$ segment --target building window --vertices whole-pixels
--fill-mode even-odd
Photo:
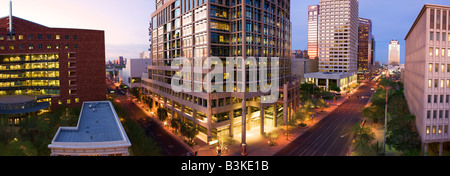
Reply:
[[[447,134],[448,134],[448,125],[445,125],[444,129],[444,133]]]
[[[28,49],[31,50],[35,47],[33,45],[29,45]]]
[[[429,79],[428,82],[428,88],[432,88],[432,79]]]
[[[429,109],[427,112],[427,119],[430,119],[431,115],[431,111]]]
[[[434,34],[434,32],[430,32],[430,40],[433,40]]]
[[[434,110],[433,113],[433,119],[436,119],[437,117],[437,110]]]
[[[434,95],[434,103],[437,103],[438,96],[436,95]]]
[[[77,97],[75,100],[75,103],[79,103],[80,101],[79,97],[78,99]]]
[[[449,110],[446,110],[445,113],[445,118],[448,118],[449,116]]]
[[[429,66],[429,72],[432,72],[433,68],[433,64],[430,63]]]
[[[60,35],[57,35],[55,36],[56,40],[60,40]]]
[[[52,39],[52,36],[51,35],[47,35],[47,39],[50,40]]]
[[[426,128],[426,134],[430,134],[430,127],[428,125]]]
[[[431,100],[432,96],[430,95],[428,95],[428,101],[426,102],[431,103]]]
[[[67,103],[68,105],[71,104],[71,99],[67,99]]]
[[[442,128],[441,124],[438,128],[438,133],[441,134],[442,134]]]
[[[436,134],[436,126],[433,126],[432,130],[432,134]]]
[[[60,99],[58,102],[59,105],[62,105],[62,101]]]

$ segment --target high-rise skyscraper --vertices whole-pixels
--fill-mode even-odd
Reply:
[[[308,7],[308,55],[310,59],[314,59],[318,58],[318,36],[319,18],[319,13],[320,13],[319,9],[319,5],[313,5]]]
[[[416,118],[416,127],[422,142],[422,149],[426,154],[429,144],[438,144],[440,156],[444,149],[448,149],[448,142],[450,142],[449,126],[450,110],[450,50],[448,47],[450,43],[449,39],[450,25],[450,6],[425,4],[407,35],[405,39],[405,65],[404,90],[409,109]]]
[[[393,40],[389,42],[389,63],[387,64],[395,66],[400,64],[400,42],[397,40]]]
[[[361,80],[367,78],[370,68],[372,61],[372,23],[370,19],[359,18],[359,29],[358,44],[359,42],[358,51],[358,79]]]
[[[217,140],[221,137],[226,136],[240,135],[242,146],[246,146],[246,131],[255,128],[260,128],[261,133],[288,120],[294,108],[298,107],[299,81],[291,78],[291,39],[290,0],[216,1],[178,0],[156,0],[156,10],[152,15],[152,65],[148,67],[148,75],[142,78],[144,94],[159,107],[167,109],[169,117],[183,120],[187,124],[201,133],[197,137],[208,142]],[[268,94],[261,91],[263,86],[258,87],[256,92],[250,91],[251,85],[263,83],[265,80],[259,77],[261,71],[253,68],[257,65],[237,66],[231,71],[223,74],[224,80],[215,79],[215,85],[224,85],[216,92],[210,92],[200,84],[210,81],[209,70],[196,67],[207,63],[210,57],[218,57],[224,65],[231,65],[226,58],[230,57],[248,59],[253,57],[259,60],[263,57],[279,57],[279,61],[260,63],[259,66],[276,64],[279,70],[271,70],[269,75],[278,75],[279,86],[276,91],[280,93],[278,102],[272,103],[263,103],[261,96]],[[188,63],[184,63],[183,66],[192,66],[196,68],[183,73],[182,81],[175,82],[192,82],[189,88],[201,90],[197,92],[185,91],[181,92],[175,91],[171,85],[180,70],[170,68],[176,60],[181,57],[188,59]],[[235,86],[229,87],[224,84],[231,83]]]
[[[318,86],[327,90],[332,86],[336,86],[342,89],[357,80],[358,43],[358,22],[359,4],[358,0],[320,0],[319,27],[318,31],[319,55],[319,73],[304,74],[307,81],[313,82]]]
[[[371,56],[372,54],[371,58],[372,58],[370,62],[370,65],[373,66],[375,62],[376,56],[375,52],[376,50],[376,45],[375,36],[373,35],[372,34],[371,39],[372,44],[371,47],[372,47],[371,50]]]

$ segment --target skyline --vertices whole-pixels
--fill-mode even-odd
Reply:
[[[140,52],[147,51],[149,47],[149,41],[148,30],[151,13],[155,10],[154,0],[137,0],[133,1],[109,0],[99,0],[95,1],[81,0],[66,0],[62,1],[52,0],[42,0],[38,1],[28,0],[13,0],[13,16],[14,16],[50,27],[65,28],[93,29],[105,31],[105,36],[106,60],[114,60],[121,56],[128,59],[133,58],[138,58]],[[371,19],[373,23],[373,35],[375,36],[376,46],[375,61],[382,63],[388,63],[388,55],[389,41],[395,39],[400,41],[401,47],[401,63],[405,63],[404,48],[404,39],[421,9],[425,3],[445,5],[450,5],[449,0],[395,0],[395,2],[384,0],[371,1],[367,0],[361,0],[360,3],[359,17]],[[291,1],[291,5],[292,9],[302,9],[300,10],[291,10],[292,34],[292,50],[303,50],[307,49],[308,5],[318,5],[320,0],[309,0],[307,1]],[[4,17],[9,15],[9,0],[2,0],[0,8],[0,17]],[[34,13],[35,9],[40,9],[39,14]],[[400,5],[405,8],[399,9]],[[403,5],[407,3],[407,8]],[[383,13],[379,13],[382,8]],[[86,7],[84,4],[90,4]]]

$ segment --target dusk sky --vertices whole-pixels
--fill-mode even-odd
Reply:
[[[151,12],[155,11],[154,0],[134,0],[130,1],[124,0],[13,0],[13,15],[18,17],[50,27],[92,29],[101,30],[105,30],[106,54],[107,60],[116,59],[120,56],[127,58],[137,58],[140,52],[146,51],[149,47],[149,43],[148,30]],[[371,19],[373,24],[373,34],[376,40],[376,60],[383,63],[387,62],[388,54],[388,44],[391,39],[398,39],[401,43],[401,63],[404,63],[404,39],[421,9],[425,3],[446,5],[450,5],[450,0],[360,0],[360,4],[359,16],[365,18]],[[298,49],[303,50],[307,49],[307,7],[310,5],[318,4],[320,0],[291,0],[291,19],[293,26],[292,49]],[[9,0],[0,0],[0,17],[8,16],[9,11]]]

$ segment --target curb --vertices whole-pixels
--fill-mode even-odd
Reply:
[[[147,115],[153,120],[167,133],[171,136],[180,144],[192,154],[194,153],[191,148],[191,147],[187,145],[187,144],[182,141],[179,140],[178,136],[177,136],[163,126],[162,122],[160,122],[157,118],[153,116],[143,109],[142,108],[139,104],[132,99],[132,102]],[[182,156],[184,156],[183,154]]]

